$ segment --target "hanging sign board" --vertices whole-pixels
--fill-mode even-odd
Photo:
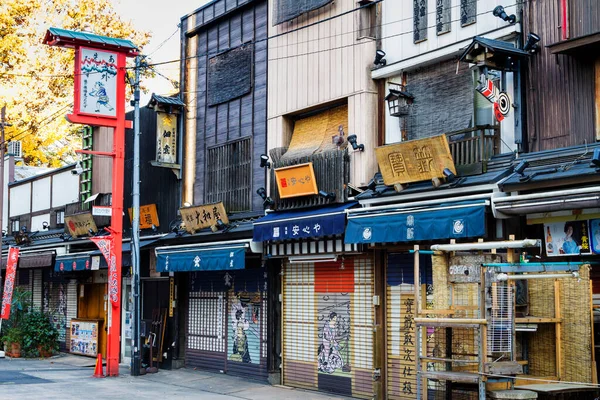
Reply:
[[[592,245],[592,249],[595,254],[600,254],[600,219],[592,219],[594,220],[590,220],[590,236]]]
[[[152,228],[152,224],[156,227],[160,226],[158,217],[156,204],[150,204],[146,205],[140,206],[139,210],[140,214],[139,223],[140,229],[147,229]],[[131,224],[133,219],[133,208],[129,208],[128,210]]]
[[[74,237],[89,235],[90,228],[94,232],[98,231],[96,224],[91,213],[86,212],[84,213],[71,215],[65,217],[65,224],[71,236]]]
[[[385,184],[389,186],[397,183],[401,184],[429,180],[433,178],[440,178],[444,177],[443,172],[444,168],[448,168],[456,175],[456,171],[448,143],[447,139],[445,135],[439,135],[439,136],[409,141],[391,145],[379,147],[375,149],[378,163]]]
[[[193,234],[196,231],[216,225],[218,220],[221,220],[224,224],[228,224],[229,222],[225,209],[222,202],[209,204],[198,206],[186,207],[180,208],[182,219],[185,225],[186,231]]]
[[[95,216],[100,216],[111,217],[112,215],[112,207],[110,206],[92,206],[92,215]]]
[[[590,241],[590,232],[588,220],[578,220],[574,221],[544,223],[544,233],[546,253],[548,257],[575,255],[588,255],[592,254],[592,247]]]
[[[102,51],[92,48],[79,47],[78,52],[78,56],[76,62],[76,69],[75,73],[81,76],[79,84],[79,110],[74,111],[82,114],[116,118],[117,76],[117,60],[118,52]]]
[[[175,164],[177,161],[176,157],[177,153],[177,119],[176,115],[162,112],[157,112],[156,116],[157,120],[156,145],[156,161],[160,163]]]
[[[301,164],[286,167],[278,168],[274,170],[277,185],[280,198],[290,198],[318,194],[318,190],[312,162]]]

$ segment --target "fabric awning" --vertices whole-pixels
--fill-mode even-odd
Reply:
[[[52,251],[44,251],[27,253],[21,252],[19,254],[19,260],[17,268],[39,268],[48,267],[53,265],[53,260],[56,253],[53,249]],[[5,256],[2,260],[2,269],[6,269],[7,258]]]
[[[346,204],[323,207],[315,209],[275,212],[271,213],[259,219],[254,223],[253,240],[258,242],[269,241],[280,241],[282,240],[321,237],[341,234],[345,231],[346,217],[345,209],[346,210],[358,204],[357,202],[344,203]]]
[[[164,247],[155,249],[157,259],[156,272],[178,272],[201,271],[230,270],[241,269],[245,269],[245,256],[246,250],[250,245],[248,241],[233,241],[229,243],[225,242],[217,244],[213,243],[200,244],[180,247]]]
[[[393,209],[382,211],[349,214],[345,237],[345,243],[385,243],[408,242],[474,237],[481,237],[485,235],[485,214],[486,208],[489,204],[489,200],[479,200],[449,203],[444,203],[434,206],[403,209]]]
[[[61,255],[56,257],[55,265],[54,270],[58,272],[72,271],[76,271],[91,270],[91,261],[90,252],[83,252],[81,253],[76,253]]]

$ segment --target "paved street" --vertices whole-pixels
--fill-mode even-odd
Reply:
[[[112,399],[138,398],[143,399],[227,399],[330,400],[341,400],[345,397],[329,396],[313,392],[284,387],[275,387],[267,384],[224,375],[186,369],[181,369],[172,371],[162,370],[157,373],[138,377],[130,377],[127,365],[122,367],[120,377],[99,379],[92,378],[95,360],[91,358],[62,354],[49,359],[0,359],[0,400],[43,399]]]

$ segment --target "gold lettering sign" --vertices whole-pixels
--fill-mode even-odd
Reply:
[[[275,176],[280,198],[289,198],[317,194],[318,192],[312,161],[308,163],[301,164],[275,169]]]
[[[157,211],[156,204],[150,204],[141,206],[140,207],[140,219],[139,223],[140,225],[140,229],[147,229],[152,228],[152,224],[156,227],[160,226]],[[133,208],[128,209],[130,220],[131,223],[133,219]]]
[[[429,180],[436,177],[440,178],[444,176],[443,173],[444,168],[448,168],[456,175],[456,171],[447,140],[446,135],[441,135],[433,137],[405,142],[376,148],[376,154],[379,167],[386,185],[393,185],[397,183],[401,184],[420,181]]]
[[[90,228],[94,233],[98,231],[96,224],[91,213],[87,212],[85,213],[76,214],[68,216],[65,216],[65,224],[71,236],[74,237],[89,235]]]
[[[157,112],[156,116],[157,120],[156,151],[156,161],[161,163],[174,164],[177,160],[177,119],[176,115],[161,112]]]
[[[187,231],[190,233],[194,233],[196,231],[216,225],[219,218],[224,224],[228,224],[229,222],[225,209],[222,202],[204,205],[180,208],[182,219]]]

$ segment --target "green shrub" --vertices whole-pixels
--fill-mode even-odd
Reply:
[[[50,318],[47,314],[37,311],[32,311],[24,315],[20,324],[23,336],[22,349],[26,357],[36,357],[40,355],[40,350],[50,353],[58,351],[58,340],[59,334],[56,328],[50,322]]]

